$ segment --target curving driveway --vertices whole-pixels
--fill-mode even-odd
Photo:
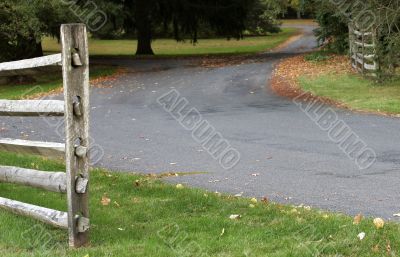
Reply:
[[[312,49],[315,45],[311,27],[302,27],[304,33],[301,38],[278,52],[261,54],[252,58],[244,64],[213,68],[199,67],[196,59],[174,60],[142,60],[114,59],[110,62],[127,67],[128,73],[121,76],[115,81],[104,83],[104,88],[92,88],[92,134],[96,144],[103,146],[105,154],[98,165],[117,171],[133,171],[147,173],[172,172],[192,172],[200,174],[169,178],[168,181],[235,194],[243,192],[244,196],[267,196],[271,199],[283,203],[304,204],[326,209],[354,214],[361,212],[367,215],[382,216],[390,219],[394,213],[400,212],[400,146],[400,119],[352,113],[337,109],[339,115],[377,154],[377,162],[369,169],[360,171],[352,160],[347,157],[328,137],[327,133],[323,131],[289,100],[275,95],[267,84],[274,66],[281,58]],[[189,101],[189,106],[197,108],[205,119],[241,154],[241,161],[233,169],[225,170],[191,137],[191,132],[186,130],[159,105],[156,99],[174,88]],[[1,137],[21,137],[25,135],[31,139],[50,140],[59,140],[54,130],[44,122],[30,119],[2,118],[0,125],[4,128],[1,133]],[[111,61],[97,59],[96,62]]]

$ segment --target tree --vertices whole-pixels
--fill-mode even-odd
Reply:
[[[246,28],[250,33],[258,35],[263,35],[269,32],[272,33],[276,33],[280,31],[279,23],[276,18],[282,13],[283,13],[286,8],[287,7],[281,3],[283,2],[272,0],[257,0],[253,5],[249,13],[248,17],[246,21]]]
[[[58,35],[59,31],[59,24],[68,20],[68,14],[63,9],[60,1],[52,0],[37,0],[33,2],[21,0],[3,0],[0,4],[0,33],[0,61],[6,61],[36,57],[43,55],[41,40],[44,35]]]
[[[341,54],[347,53],[349,48],[349,35],[348,22],[342,14],[332,4],[327,1],[323,0],[318,0],[313,4],[318,4],[318,8],[316,8],[316,20],[320,26],[314,31],[320,44],[324,44],[326,48],[333,52]]]
[[[162,35],[166,35],[179,41],[189,39],[194,45],[197,41],[200,33],[206,33],[214,36],[241,39],[246,29],[255,34],[264,34],[268,32],[277,32],[279,29],[275,20],[278,8],[277,1],[271,0],[125,0],[93,0],[91,5],[82,0],[69,1],[51,0],[37,0],[33,1],[19,0],[3,0],[0,4],[0,56],[1,61],[33,57],[42,55],[41,38],[46,35],[58,37],[60,24],[70,22],[81,22],[86,17],[80,17],[89,14],[89,8],[95,4],[98,9],[107,14],[107,22],[99,30],[91,31],[92,36],[100,38],[116,38],[124,36],[135,36],[138,40],[136,55],[154,55],[151,45],[153,40]],[[74,13],[74,9],[79,10],[78,14]]]
[[[293,8],[295,11],[296,9],[297,14],[297,18],[300,19],[301,19],[301,12],[303,8],[302,1],[300,0],[290,0],[289,2],[289,6]]]
[[[166,32],[170,31],[176,40],[190,39],[193,43],[197,43],[199,30],[203,27],[209,28],[215,35],[239,39],[243,37],[243,32],[246,28],[246,22],[250,11],[257,0],[134,0],[130,1],[119,0],[105,1],[122,7],[122,13],[124,21],[122,22],[123,30],[128,34],[132,34],[134,30],[138,41],[136,55],[150,55],[154,54],[151,46],[152,41],[156,38],[155,32],[161,28]]]

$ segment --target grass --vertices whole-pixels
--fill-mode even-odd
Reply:
[[[179,189],[153,178],[132,174],[110,173],[99,169],[91,171],[90,205],[91,213],[91,247],[74,250],[68,250],[66,232],[43,225],[33,220],[8,213],[0,210],[0,253],[4,256],[120,256],[284,256],[387,256],[399,256],[400,228],[398,224],[389,223],[382,229],[376,229],[370,219],[365,219],[358,225],[353,225],[353,219],[344,215],[327,213],[302,207],[285,206],[277,204],[260,202],[252,203],[250,199],[233,197],[189,188]],[[0,196],[61,210],[66,210],[65,196],[54,193],[48,193],[24,187],[0,183]],[[64,170],[64,166],[57,162],[26,156],[21,156],[0,152],[0,165],[13,165],[44,170]],[[104,195],[112,200],[109,206],[102,205],[101,200]],[[233,214],[242,214],[242,219],[232,220],[228,217]],[[361,231],[366,233],[365,239],[361,241],[356,237]],[[46,238],[47,244],[41,246],[39,238]]]
[[[400,79],[396,79],[379,84],[375,82],[357,75],[350,74],[336,75],[325,74],[314,78],[304,76],[300,78],[299,83],[304,90],[312,92],[315,95],[326,97],[345,104],[353,109],[366,111],[381,112],[393,114],[400,114]]]
[[[0,99],[7,99],[14,100],[23,99],[32,96],[38,95],[52,91],[58,89],[62,87],[62,77],[61,73],[55,73],[45,74],[39,75],[35,77],[36,82],[32,83],[18,84],[0,85]],[[116,72],[117,68],[116,67],[100,66],[92,66],[90,72],[90,78],[95,79],[101,77],[110,75]]]
[[[292,28],[284,28],[282,33],[265,36],[251,37],[247,37],[242,40],[226,40],[226,38],[212,39],[200,39],[196,45],[191,44],[189,40],[182,42],[177,42],[172,39],[158,39],[154,41],[152,45],[154,51],[157,56],[182,56],[205,55],[238,54],[254,53],[271,49],[286,41],[287,39],[295,34],[297,30]],[[136,50],[137,42],[136,40],[104,40],[90,39],[89,42],[90,56],[133,56]],[[60,52],[60,46],[55,39],[49,38],[45,38],[43,41],[43,47],[46,52]]]

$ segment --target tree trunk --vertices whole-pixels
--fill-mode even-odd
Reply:
[[[42,42],[36,43],[35,41],[35,50],[33,55],[35,55],[32,57],[39,57],[43,56],[43,53]]]
[[[138,43],[136,55],[154,55],[151,45],[152,40],[152,36],[151,17],[150,19],[151,11],[151,1],[147,0],[137,0],[135,11],[135,16],[137,32]]]
[[[299,9],[297,12],[297,19],[301,19],[302,17],[301,16],[301,12]]]

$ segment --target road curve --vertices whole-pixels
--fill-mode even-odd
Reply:
[[[106,60],[126,67],[129,72],[99,88],[93,88],[91,95],[91,132],[96,144],[104,148],[104,156],[97,165],[117,171],[132,171],[146,173],[175,172],[190,172],[202,174],[169,178],[172,183],[182,183],[210,190],[235,194],[243,192],[244,196],[267,197],[281,203],[304,204],[319,208],[352,214],[363,213],[367,215],[389,218],[400,211],[399,197],[400,137],[398,131],[400,119],[354,113],[344,110],[336,110],[339,116],[377,155],[377,162],[368,169],[362,170],[328,137],[327,132],[322,130],[290,100],[274,95],[268,84],[274,67],[281,58],[309,50],[316,46],[311,27],[302,27],[305,35],[278,52],[258,55],[255,60],[243,64],[214,68],[197,67],[194,60],[139,60],[120,59]],[[191,131],[185,129],[157,103],[157,98],[173,89],[188,101],[187,107],[194,107],[202,114],[202,119],[208,122],[240,153],[240,161],[234,168],[226,170],[221,167],[220,163],[209,155],[204,147],[193,139]],[[7,118],[1,118],[1,137],[27,137],[40,140],[59,141],[55,127],[42,120]]]

